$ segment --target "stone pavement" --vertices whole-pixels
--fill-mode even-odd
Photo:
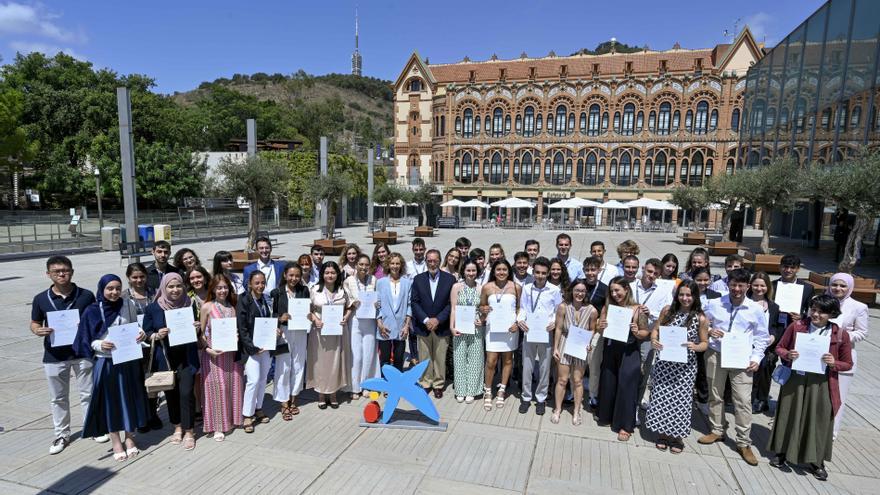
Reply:
[[[357,425],[364,401],[345,403],[337,410],[320,411],[307,392],[301,414],[288,423],[281,420],[276,404],[267,396],[265,404],[272,421],[249,435],[236,430],[221,444],[202,436],[192,453],[168,442],[169,429],[137,436],[143,452],[137,459],[116,464],[107,445],[79,439],[76,425],[73,444],[60,455],[48,456],[52,433],[45,379],[40,364],[42,344],[27,330],[32,296],[46,286],[44,259],[3,263],[0,278],[0,443],[0,494],[60,493],[274,493],[436,493],[441,494],[584,493],[743,493],[747,494],[878,493],[880,473],[880,352],[873,336],[859,345],[859,371],[851,390],[843,431],[835,444],[834,460],[828,464],[829,482],[821,483],[802,470],[784,474],[766,464],[770,416],[756,415],[752,435],[762,461],[758,467],[747,466],[735,452],[733,443],[701,447],[695,440],[708,426],[701,412],[694,410],[694,431],[680,456],[655,450],[651,432],[638,431],[628,443],[620,443],[609,429],[596,426],[588,417],[582,426],[571,426],[568,411],[557,426],[549,423],[549,415],[517,414],[518,399],[511,397],[503,409],[484,413],[480,403],[457,404],[450,390],[437,404],[443,421],[450,423],[447,432],[362,429]],[[640,243],[643,258],[674,252],[684,263],[688,249],[677,242],[675,234],[573,231],[575,257],[584,258],[593,239],[605,240],[612,262],[615,244],[630,237]],[[543,253],[552,253],[556,231],[442,230],[427,243],[445,252],[461,234],[485,249],[493,242],[501,242],[510,258],[531,236],[541,241]],[[92,290],[101,274],[111,272],[123,275],[124,269],[115,253],[74,255],[75,281]],[[292,258],[305,251],[315,233],[279,234],[276,253]],[[822,257],[829,251],[806,251],[796,243],[774,239],[775,247],[801,251],[811,269],[830,270],[834,265]],[[243,239],[191,245],[208,265],[215,250],[241,248]],[[343,229],[346,239],[367,247],[364,227]],[[406,237],[396,249],[409,257],[410,227],[396,229]],[[758,232],[747,232],[746,244],[757,245]],[[875,331],[880,312],[872,308],[870,323]],[[73,406],[73,425],[81,424],[80,408]],[[861,273],[877,276],[876,267],[865,268]],[[720,270],[722,259],[715,257],[712,269]]]

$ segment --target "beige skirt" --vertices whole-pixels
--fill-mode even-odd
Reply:
[[[582,359],[571,356],[564,353],[566,338],[567,337],[565,334],[561,334],[559,340],[559,344],[558,351],[560,355],[559,363],[566,366],[572,366],[582,368],[586,368],[587,364],[587,361]]]

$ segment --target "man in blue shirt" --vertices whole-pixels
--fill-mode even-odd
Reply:
[[[572,245],[571,237],[565,233],[560,233],[556,238],[556,245],[558,253],[556,257],[563,262],[567,270],[570,282],[584,278],[582,263],[579,261],[570,257],[570,252]]]
[[[284,262],[271,259],[272,247],[271,240],[266,237],[259,237],[256,242],[256,246],[259,257],[257,261],[246,266],[243,271],[244,284],[249,284],[249,278],[251,273],[255,271],[260,271],[266,276],[266,287],[270,289],[278,287],[283,280],[283,272]]]

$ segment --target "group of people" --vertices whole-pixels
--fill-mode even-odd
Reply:
[[[232,254],[217,251],[210,272],[192,249],[180,249],[171,260],[171,246],[163,240],[153,244],[151,265],[129,264],[125,282],[112,273],[101,277],[95,294],[74,284],[71,260],[55,255],[46,262],[52,286],[34,296],[31,331],[44,339],[44,363],[50,391],[55,434],[49,453],[60,453],[70,441],[69,375],[75,373],[85,415],[84,436],[112,442],[115,460],[123,461],[139,454],[134,433],[163,428],[155,395],[145,390],[144,378],[158,372],[173,372],[173,387],[163,391],[173,431],[170,442],[194,449],[196,421],[218,442],[238,426],[248,433],[271,419],[262,411],[267,382],[271,381],[283,421],[300,414],[297,398],[305,387],[318,393],[318,409],[339,408],[340,394],[353,401],[369,394],[360,383],[381,375],[384,364],[399,369],[430,360],[419,384],[439,399],[451,383],[457,402],[470,404],[479,399],[486,413],[506,407],[512,381],[519,392],[519,413],[544,415],[552,398],[551,423],[559,423],[565,404],[571,403],[571,424],[581,425],[585,406],[624,443],[639,424],[656,434],[656,449],[681,454],[695,402],[706,410],[712,430],[697,441],[704,445],[726,440],[725,402],[733,405],[737,450],[748,464],[758,464],[749,439],[753,413],[769,412],[771,380],[781,383],[769,449],[776,454],[770,464],[781,467],[788,462],[810,465],[815,477],[824,479],[856,361],[853,346],[867,335],[867,306],[851,298],[855,280],[846,272],[833,275],[827,293],[819,295],[796,277],[801,263],[795,254],[782,257],[779,280],[745,270],[740,255],[726,257],[724,277],[710,273],[708,251],[694,248],[682,269],[675,254],[639,261],[639,245],[630,239],[617,246],[618,264],[606,262],[604,242],[594,241],[585,260],[571,258],[572,237],[560,233],[552,257],[542,256],[540,243],[531,239],[510,261],[499,243],[486,252],[460,237],[445,254],[414,238],[410,260],[379,242],[369,255],[354,244],[347,245],[337,261],[327,260],[320,245],[290,262],[274,259],[269,238],[256,240],[257,261],[245,267],[241,276],[232,271]],[[144,359],[113,364],[110,328],[136,322]],[[821,357],[824,373],[799,371],[798,333],[830,337],[830,347]],[[73,344],[55,346],[49,313],[74,309],[81,315]],[[191,309],[196,341],[172,344],[166,315],[183,308]],[[781,312],[774,295],[791,283],[800,285],[801,302],[796,311]],[[234,319],[238,345],[235,351],[214,348],[222,320]],[[254,327],[268,317],[275,328],[275,350],[263,348]],[[747,348],[738,364],[722,357],[722,349],[744,339]],[[677,331],[683,345],[664,353],[664,342]]]

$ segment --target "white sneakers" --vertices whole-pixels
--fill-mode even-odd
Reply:
[[[105,443],[109,441],[109,436],[105,434],[105,435],[98,436],[93,438],[93,440],[97,443]]]
[[[70,442],[69,437],[58,437],[54,440],[50,446],[49,451],[50,455],[54,455],[61,452],[68,446]]]

